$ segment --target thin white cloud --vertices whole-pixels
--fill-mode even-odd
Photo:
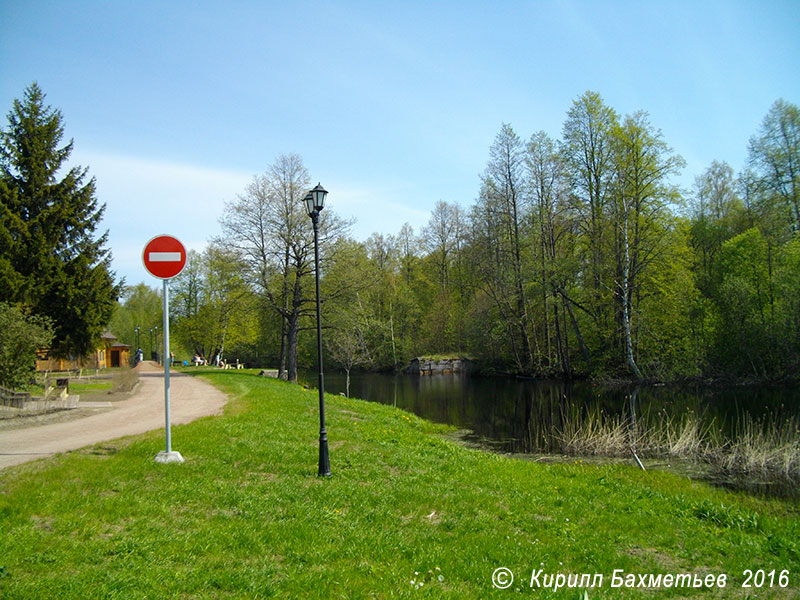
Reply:
[[[73,162],[89,167],[89,173],[96,178],[98,199],[106,208],[101,228],[109,231],[109,246],[113,255],[113,267],[119,277],[125,277],[128,283],[158,283],[145,272],[141,259],[141,252],[146,242],[157,234],[168,233],[175,236],[189,249],[202,250],[209,238],[219,233],[218,219],[222,212],[226,201],[233,200],[245,187],[252,177],[250,173],[109,154],[75,152]]]
[[[210,239],[220,234],[219,219],[227,202],[235,200],[244,190],[254,174],[245,172],[96,152],[73,153],[72,163],[89,166],[89,174],[96,178],[98,200],[107,206],[100,228],[109,231],[109,246],[113,256],[113,269],[131,285],[142,281],[156,287],[160,283],[148,274],[143,267],[141,253],[146,242],[154,236],[165,233],[176,236],[190,250],[202,251]],[[408,200],[420,194],[412,185],[402,182],[386,183],[373,187],[368,184],[330,180],[325,183],[330,192],[328,206],[342,217],[356,220],[350,232],[355,239],[364,240],[373,233],[396,234],[407,221],[418,232],[430,217],[430,211],[417,208]]]
[[[365,240],[373,233],[396,234],[407,221],[417,231],[430,218],[430,211],[416,208],[407,200],[411,194],[402,184],[388,185],[372,188],[361,187],[332,181],[329,186],[329,206],[344,218],[354,218],[356,221],[351,230],[351,236],[358,240]]]

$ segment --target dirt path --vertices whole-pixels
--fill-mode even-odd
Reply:
[[[137,391],[130,399],[114,403],[112,408],[101,413],[69,421],[34,426],[0,432],[0,469],[13,465],[80,448],[97,443],[161,428],[165,426],[164,401],[164,376],[160,369],[143,365],[139,373],[140,381]],[[186,375],[170,372],[170,387],[171,423],[175,425],[187,423],[203,416],[220,414],[227,399],[222,392],[202,380]]]

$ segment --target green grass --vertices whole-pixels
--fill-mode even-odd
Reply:
[[[111,392],[114,383],[110,380],[80,382],[72,380],[69,385],[69,390],[71,394],[83,394],[94,393]]]
[[[789,570],[790,589],[750,590],[752,597],[797,597],[800,580],[800,512],[795,504],[720,491],[673,474],[622,467],[531,463],[468,449],[440,437],[447,429],[390,407],[336,396],[326,397],[333,478],[317,478],[318,395],[294,385],[241,372],[212,370],[204,375],[232,397],[224,415],[173,428],[173,447],[187,459],[183,465],[160,465],[152,459],[163,446],[163,431],[119,440],[0,472],[0,596],[5,598],[505,598],[520,593],[539,598],[578,598],[583,590],[531,590],[528,586],[533,568],[550,573],[604,573],[603,589],[588,589],[590,598],[708,597],[708,590],[689,588],[648,591],[610,588],[612,571],[623,568],[626,573],[726,573],[729,585],[714,597],[748,597],[740,587],[745,569]],[[511,590],[493,590],[490,575],[502,565],[517,574]]]

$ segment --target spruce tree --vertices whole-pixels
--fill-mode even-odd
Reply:
[[[45,93],[34,83],[26,89],[22,100],[15,100],[8,116],[8,129],[0,131],[0,300],[14,304],[27,313],[49,317],[54,325],[53,353],[62,356],[87,354],[92,349],[110,318],[120,291],[110,267],[111,253],[105,248],[107,233],[96,237],[95,232],[106,206],[97,204],[94,178],[88,178],[88,168],[66,165],[74,145],[72,141],[60,147],[64,132],[62,113],[44,103]]]

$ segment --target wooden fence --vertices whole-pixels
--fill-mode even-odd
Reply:
[[[0,387],[0,408],[17,409],[9,411],[4,410],[4,414],[31,414],[61,409],[72,409],[78,407],[79,395],[69,395],[67,388],[49,386],[41,397],[32,397],[30,393],[13,391]]]
[[[26,402],[31,401],[31,394],[27,392],[20,392],[0,387],[0,405],[20,409],[24,408]]]

